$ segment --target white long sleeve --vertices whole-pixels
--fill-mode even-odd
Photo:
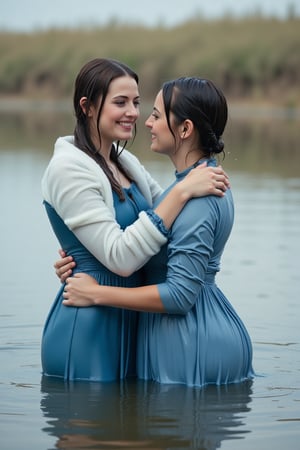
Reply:
[[[73,137],[66,137],[57,139],[54,154],[44,174],[42,181],[42,191],[43,197],[54,209],[85,247],[103,264],[110,270],[121,276],[128,276],[141,267],[155,254],[159,251],[162,245],[166,243],[167,239],[156,227],[145,212],[141,212],[138,219],[123,231],[116,221],[111,187],[109,181],[100,167],[94,160],[73,145]],[[132,154],[124,150],[120,156],[121,162],[137,183],[141,191],[151,206],[162,190],[146,170]]]

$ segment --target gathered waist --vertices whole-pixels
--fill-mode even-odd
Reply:
[[[204,284],[215,284],[215,282],[216,272],[212,272],[214,273],[207,273],[205,276],[204,280]]]
[[[141,276],[141,272],[139,271],[134,272],[131,276],[124,277],[113,272],[106,267],[94,257],[90,254],[86,252],[75,252],[77,251],[69,253],[73,257],[76,264],[75,268],[73,270],[73,274],[82,272],[92,276],[96,279],[98,283],[106,285],[118,286],[122,286],[133,287],[140,286],[142,282]]]
[[[74,273],[77,272],[98,271],[105,271],[110,272],[105,266],[89,253],[85,252],[73,252],[69,254],[73,257],[73,258],[76,263],[76,266],[73,271]]]

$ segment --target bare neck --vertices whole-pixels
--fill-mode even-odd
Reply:
[[[202,151],[198,150],[191,150],[184,152],[179,150],[179,151],[172,155],[170,155],[170,159],[171,159],[175,167],[178,172],[184,171],[186,169],[199,161],[204,156]]]

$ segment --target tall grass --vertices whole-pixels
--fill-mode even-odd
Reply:
[[[71,95],[74,79],[80,67],[87,61],[95,57],[110,57],[124,61],[136,70],[140,75],[142,96],[147,99],[152,99],[162,82],[168,79],[183,75],[196,75],[210,78],[216,81],[228,96],[248,99],[269,100],[296,106],[300,101],[300,47],[299,18],[285,20],[256,18],[252,17],[241,20],[225,19],[214,21],[192,20],[172,28],[159,26],[152,28],[116,24],[112,24],[99,28],[69,30],[56,29],[28,34],[4,32],[0,33],[0,95],[23,95],[33,97],[67,97]]]

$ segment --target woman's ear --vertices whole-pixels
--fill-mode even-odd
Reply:
[[[194,125],[192,121],[188,119],[187,119],[182,123],[181,128],[181,138],[184,139],[189,137],[192,133],[194,129]]]
[[[79,102],[81,108],[85,115],[89,115],[87,113],[87,97],[82,97]]]

